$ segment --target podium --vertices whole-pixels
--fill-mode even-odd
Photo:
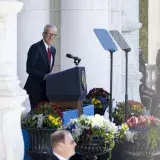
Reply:
[[[58,107],[62,108],[63,109],[77,109],[78,111],[78,116],[83,113],[82,112],[83,101],[87,94],[87,88],[86,81],[85,68],[83,67],[76,67],[56,73],[51,75],[47,77],[46,82],[46,94],[50,102],[52,102],[58,105]]]

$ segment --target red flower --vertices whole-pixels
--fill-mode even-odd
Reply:
[[[129,127],[129,128],[138,126],[143,125],[156,124],[160,124],[160,120],[152,116],[144,115],[140,115],[142,116],[136,117],[133,116],[126,121],[128,122],[126,122]]]
[[[136,101],[130,100],[128,100],[128,103],[131,108],[133,105],[136,105],[142,108],[143,110],[144,106],[142,103]]]
[[[42,101],[44,102],[40,102],[36,107],[37,108],[35,108],[31,111],[36,114],[50,114],[54,116],[58,116],[62,118],[62,112],[55,103],[49,102]]]
[[[133,116],[126,121],[128,122],[126,122],[129,127],[132,127],[138,124],[138,118],[134,116]]]

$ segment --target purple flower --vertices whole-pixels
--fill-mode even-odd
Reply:
[[[70,125],[68,129],[71,131],[75,129],[75,127],[76,129],[75,124],[71,125]]]
[[[98,98],[102,103],[106,103],[107,102],[107,98],[106,98],[99,96]]]

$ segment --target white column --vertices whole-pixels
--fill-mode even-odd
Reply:
[[[54,45],[56,49],[56,55],[55,60],[54,67],[52,72],[59,72],[61,69],[60,63],[61,51],[61,0],[51,0],[51,16],[50,14],[51,18],[51,23],[55,25],[57,28],[58,29],[56,39],[55,37]]]
[[[0,0],[0,46],[1,50],[0,55],[0,160],[22,160],[24,153],[24,146],[22,136],[20,120],[23,107],[22,108],[22,103],[26,97],[25,93],[19,86],[19,82],[17,78],[17,13],[22,9],[22,3],[15,0]]]
[[[120,48],[119,48],[117,52],[114,53],[113,66],[113,97],[115,100],[115,102],[120,101],[124,101],[125,95],[124,97],[124,93],[122,93],[122,80],[121,76],[122,72],[122,66],[121,68],[122,62],[122,58],[121,54],[123,54]],[[121,1],[113,0],[109,0],[109,29],[112,30],[118,30],[121,34],[122,30],[122,6],[121,8],[122,3]]]
[[[23,9],[22,10],[18,15],[18,33],[17,31],[18,37],[18,62],[17,66],[18,74],[18,78],[19,78],[21,82],[20,86],[23,88],[27,79],[28,75],[26,72],[26,67],[27,55],[29,48],[32,44],[37,42],[41,40],[42,39],[42,35],[43,29],[46,24],[50,24],[50,0],[25,0],[19,0],[24,3]],[[29,98],[27,98],[24,104],[28,112],[30,111],[30,107]]]
[[[140,82],[141,74],[139,71],[139,29],[140,29],[142,25],[139,21],[139,0],[134,0],[126,1],[128,0],[123,0],[123,5],[124,9],[123,14],[123,19],[122,32],[124,37],[131,48],[131,53],[130,51],[128,55],[129,59],[129,63],[128,74],[129,75],[128,80],[128,93],[129,99],[140,101],[139,92],[139,86]],[[125,82],[125,55],[123,55],[122,60],[122,61],[123,75],[122,73],[123,82]],[[125,88],[125,83],[123,83],[122,87]]]
[[[160,31],[160,17],[159,19],[160,11],[160,1],[158,0],[148,0],[148,4],[149,8],[148,13],[148,63],[150,64],[154,64],[156,63],[156,59],[157,53],[160,48],[160,37],[159,39]]]
[[[61,69],[63,70],[69,68],[74,67],[73,61],[71,59],[67,59],[65,55],[69,53],[79,57],[82,59],[80,65],[85,67],[86,71],[86,77],[87,81],[88,91],[94,87],[102,87],[109,91],[110,69],[110,56],[109,52],[105,51],[100,44],[93,31],[94,28],[103,28],[108,29],[108,1],[106,0],[68,0],[61,0]]]
[[[24,3],[24,5],[23,10],[19,13],[18,18],[18,76],[21,81],[20,87],[21,86],[23,88],[27,78],[26,67],[27,53],[29,49],[29,48],[32,44],[37,42],[41,40],[42,39],[42,35],[43,29],[46,24],[50,24],[50,0],[19,0]]]

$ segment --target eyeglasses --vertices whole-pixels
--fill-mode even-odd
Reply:
[[[52,33],[43,32],[50,37],[54,37],[54,38],[58,35],[54,34],[50,34]]]

